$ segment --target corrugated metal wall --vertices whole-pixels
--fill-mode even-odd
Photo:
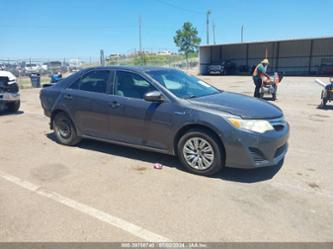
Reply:
[[[207,74],[209,65],[214,64],[220,64],[225,61],[229,61],[235,64],[237,69],[236,68],[235,74],[241,74],[245,67],[250,72],[252,67],[258,64],[265,57],[267,52],[270,63],[268,70],[270,73],[276,71],[282,72],[286,75],[325,75],[333,73],[333,38],[321,38],[317,39],[295,40],[285,41],[281,41],[261,43],[250,43],[210,46],[204,46],[200,48],[200,74]]]

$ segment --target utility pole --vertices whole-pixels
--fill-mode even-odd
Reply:
[[[242,25],[241,28],[241,43],[243,43],[244,27],[244,25]]]
[[[142,51],[142,32],[141,34],[142,30],[142,23],[141,16],[139,16],[139,53],[143,52]]]
[[[206,21],[206,25],[207,39],[207,45],[209,45],[209,16],[210,16],[212,12],[209,10],[207,12]]]
[[[141,59],[141,64],[143,64],[143,58],[142,43],[142,23],[141,14],[139,17],[139,55]]]
[[[100,51],[100,64],[101,66],[105,66],[105,64],[104,51],[102,48]]]
[[[216,42],[216,40],[215,37],[216,39],[215,34],[215,26],[216,28],[215,23],[213,19],[213,42],[215,46]]]

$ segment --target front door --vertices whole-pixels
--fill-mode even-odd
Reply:
[[[167,143],[161,138],[170,133],[171,125],[171,116],[168,111],[170,108],[171,103],[167,101],[162,103],[154,103],[145,101],[144,98],[145,93],[156,90],[154,86],[140,75],[132,72],[119,70],[116,73],[114,88],[113,104],[113,108],[111,108],[110,123],[110,134],[113,140],[124,142],[137,145],[143,145],[159,149],[167,149]],[[152,135],[152,130],[158,130],[158,134]]]

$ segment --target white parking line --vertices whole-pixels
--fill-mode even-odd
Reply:
[[[62,204],[66,206],[88,215],[109,224],[121,229],[133,235],[146,241],[153,242],[171,242],[169,239],[149,231],[141,227],[124,220],[94,208],[71,199],[54,192],[43,190],[41,186],[36,185],[6,173],[0,170],[0,177],[21,187],[28,190]]]

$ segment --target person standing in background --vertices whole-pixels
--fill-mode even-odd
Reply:
[[[267,68],[269,64],[269,60],[268,59],[264,59],[263,61],[256,66],[253,72],[253,79],[255,86],[254,97],[259,98],[260,98],[260,89],[262,85],[263,81],[262,79],[263,77],[264,76],[268,78],[270,78],[270,77],[266,72]]]

